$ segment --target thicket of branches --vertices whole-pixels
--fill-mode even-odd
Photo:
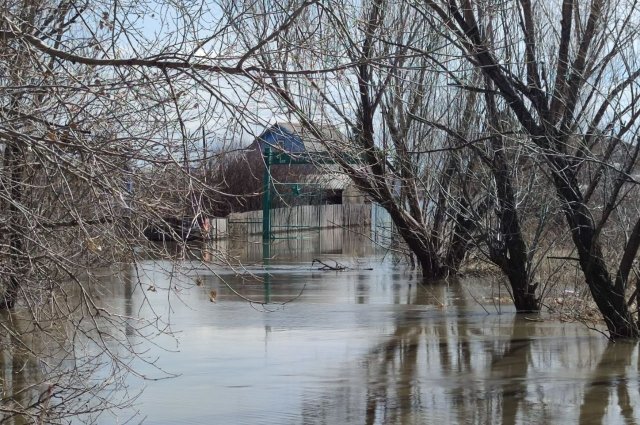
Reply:
[[[285,68],[297,76],[270,73],[255,79],[310,129],[323,120],[342,127],[348,135],[345,141],[328,141],[342,167],[358,186],[389,211],[398,231],[420,263],[425,278],[434,279],[458,272],[459,261],[470,248],[479,249],[506,274],[518,311],[539,310],[540,294],[535,271],[548,246],[540,246],[546,225],[561,212],[586,283],[613,337],[638,337],[637,315],[631,310],[634,303],[633,265],[640,243],[640,214],[631,201],[637,191],[638,113],[636,105],[638,70],[633,35],[639,19],[636,3],[602,0],[552,3],[526,0],[502,3],[447,0],[416,2],[378,0],[288,3],[264,1],[234,6],[249,18],[237,24],[244,48],[256,44],[260,34],[278,31],[271,39],[262,39],[254,59],[261,68]],[[357,164],[341,160],[343,153],[360,160]],[[556,202],[548,202],[550,186]]]
[[[162,246],[148,244],[143,235],[144,228],[167,217],[203,215],[202,192],[214,189],[191,171],[195,168],[193,151],[222,123],[220,110],[231,106],[224,96],[205,74],[221,75],[223,60],[211,60],[204,40],[220,31],[210,21],[216,10],[179,2],[170,4],[137,2],[101,3],[70,0],[10,0],[0,5],[0,348],[2,352],[0,420],[47,423],[67,422],[77,415],[90,422],[106,410],[122,407],[130,401],[122,382],[136,361],[146,361],[140,342],[169,331],[164,317],[154,317],[153,308],[145,317],[107,305],[100,299],[100,291],[138,291],[145,300],[138,275],[129,274],[122,285],[103,285],[98,267],[114,267],[143,259],[174,256]]]
[[[229,153],[222,153],[210,169],[206,173],[206,179],[210,189],[205,191],[202,200],[204,210],[216,217],[226,217],[231,213],[261,210],[263,200],[265,163],[261,152],[254,147]],[[305,179],[317,172],[314,167],[307,165],[288,165],[284,164],[271,167],[270,172],[272,183],[275,187],[274,199],[271,204],[271,208],[290,206],[292,201],[291,192],[291,187],[287,187],[288,184],[300,183],[300,187],[305,188],[309,191],[307,183]]]
[[[389,212],[400,235],[415,256],[426,280],[455,275],[470,252],[480,253],[504,272],[518,311],[538,311],[544,291],[537,271],[559,237],[568,236],[567,261],[577,263],[612,338],[638,338],[637,276],[634,267],[640,242],[640,212],[638,208],[638,77],[636,30],[640,22],[635,2],[605,0],[548,2],[532,0],[505,2],[455,0],[395,1],[304,0],[203,3],[179,2],[92,3],[73,0],[9,0],[0,7],[0,269],[2,346],[17,370],[29,364],[41,374],[42,385],[17,390],[0,404],[1,414],[56,423],[81,412],[90,417],[114,406],[112,400],[98,397],[116,383],[86,379],[111,366],[116,376],[128,369],[121,351],[136,355],[124,331],[131,332],[129,317],[103,307],[92,291],[101,283],[91,274],[96,265],[133,261],[148,254],[135,247],[162,250],[144,242],[145,225],[177,214],[196,218],[214,213],[215,203],[207,203],[205,193],[224,193],[223,199],[236,199],[229,168],[216,177],[194,172],[198,161],[211,161],[211,155],[194,156],[209,132],[252,126],[263,115],[256,108],[291,117],[322,138],[322,126],[341,128],[345,136],[325,141],[327,150],[355,184]],[[107,324],[123,333],[104,335]],[[81,353],[73,341],[83,341]],[[76,358],[71,369],[65,359]]]

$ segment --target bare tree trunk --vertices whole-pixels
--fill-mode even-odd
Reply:
[[[595,231],[595,224],[587,207],[582,201],[575,174],[564,164],[557,164],[553,177],[558,195],[562,200],[566,219],[569,226],[574,244],[578,253],[581,267],[591,294],[604,319],[612,339],[623,338],[640,338],[640,331],[627,304],[624,291],[619,290],[614,285],[603,255],[602,250]],[[561,161],[557,157],[555,161]]]
[[[448,271],[442,265],[440,259],[434,251],[432,246],[423,229],[419,229],[412,226],[402,210],[400,210],[394,202],[380,203],[388,212],[395,225],[398,232],[416,258],[420,266],[424,280],[437,280],[446,277]]]
[[[531,277],[528,272],[528,263],[527,246],[523,237],[517,210],[514,189],[511,181],[509,169],[504,153],[504,145],[500,136],[495,136],[492,141],[494,151],[493,166],[492,170],[496,182],[500,233],[504,238],[504,249],[493,258],[506,275],[511,288],[515,306],[518,312],[528,312],[539,311],[540,305],[535,293],[537,285],[531,285]]]
[[[440,18],[434,25],[447,27],[451,35],[460,39],[459,47],[470,63],[495,85],[494,95],[499,93],[518,123],[512,130],[526,132],[536,146],[534,154],[544,159],[563,209],[587,285],[608,329],[611,338],[639,338],[640,332],[625,299],[626,283],[631,256],[635,256],[640,242],[628,241],[621,254],[619,278],[613,280],[601,248],[602,231],[609,220],[612,210],[623,201],[634,183],[625,177],[637,166],[636,157],[629,158],[628,148],[638,148],[638,114],[634,113],[638,95],[628,87],[640,77],[633,41],[629,42],[622,31],[637,19],[635,6],[615,6],[603,0],[595,0],[585,6],[586,14],[577,13],[578,3],[564,0],[559,22],[536,15],[531,3],[524,3],[511,14],[495,15],[487,12],[483,5],[454,0],[428,2],[427,7]],[[578,169],[582,160],[604,164],[619,175],[612,189],[598,177],[587,174],[585,180],[579,180]],[[597,185],[605,196],[604,210],[597,204],[590,208],[588,202]],[[600,134],[611,149],[617,149],[617,156],[587,141]],[[615,83],[604,75],[610,70],[618,71],[617,62],[634,64],[624,68]],[[498,47],[492,43],[497,28],[503,28]],[[520,27],[511,25],[511,18],[525,16]],[[516,256],[520,254],[519,241],[511,241]],[[521,50],[525,53],[524,60],[514,58]],[[609,32],[622,17],[624,24]],[[587,198],[581,194],[581,186],[587,187]],[[623,170],[617,162],[627,163]],[[620,189],[627,183],[626,193]],[[604,98],[600,93],[611,93]],[[575,156],[570,149],[580,153]]]
[[[512,173],[505,154],[505,145],[502,134],[491,137],[490,144],[493,155],[491,159],[490,168],[495,181],[498,207],[497,212],[499,224],[499,233],[504,240],[503,246],[490,250],[491,259],[498,265],[508,278],[511,289],[515,307],[518,312],[536,312],[540,310],[540,304],[536,294],[536,285],[531,284],[532,277],[528,271],[529,260],[526,243],[523,235],[516,204],[516,195],[512,180]],[[492,121],[498,126],[497,130],[501,133],[501,125],[494,97],[489,94],[485,94],[488,111]],[[491,81],[486,79],[487,87],[493,88]]]

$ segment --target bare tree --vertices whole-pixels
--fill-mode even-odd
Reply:
[[[272,27],[280,32],[258,49],[255,58],[263,69],[286,68],[292,72],[286,75],[273,74],[255,80],[276,95],[285,110],[312,130],[320,132],[323,125],[339,125],[347,135],[344,139],[330,140],[325,147],[359,188],[388,211],[398,232],[418,262],[425,279],[439,279],[456,273],[471,248],[487,247],[486,254],[507,276],[517,311],[538,311],[540,306],[533,263],[535,248],[527,246],[519,217],[518,204],[520,188],[514,182],[504,137],[509,131],[493,124],[501,112],[487,89],[469,90],[465,81],[483,82],[479,73],[463,69],[448,36],[424,31],[424,13],[407,2],[378,0],[364,3],[344,1],[311,4],[295,2],[279,3],[280,10],[270,2],[255,3],[243,10],[254,17],[237,28],[247,46],[255,44],[255,34],[268,33]],[[497,219],[482,226],[489,214]],[[270,21],[262,19],[269,10]]]
[[[170,333],[162,316],[140,318],[102,303],[98,292],[105,289],[94,268],[135,262],[148,256],[172,257],[165,246],[148,244],[142,233],[145,227],[171,217],[187,215],[196,220],[208,214],[201,199],[203,192],[214,189],[195,170],[206,159],[193,154],[208,135],[233,122],[237,106],[224,80],[230,75],[243,75],[257,70],[246,62],[245,52],[236,51],[227,35],[229,26],[216,12],[216,5],[195,5],[188,2],[157,3],[135,2],[99,3],[71,0],[9,0],[0,6],[0,274],[0,346],[9,362],[14,361],[16,378],[1,376],[3,389],[14,383],[0,399],[0,420],[18,418],[29,422],[58,423],[80,414],[89,422],[104,410],[127,404],[127,398],[115,400],[108,396],[120,393],[133,356],[147,361],[131,341],[132,335],[145,339],[161,333]],[[23,387],[17,384],[18,370],[28,371],[32,380]],[[145,291],[135,274],[122,279],[133,282],[130,291]]]
[[[362,191],[388,211],[398,232],[416,258],[425,279],[438,279],[456,273],[467,252],[476,221],[461,202],[483,203],[482,197],[464,197],[457,193],[461,187],[458,183],[475,164],[460,152],[459,139],[435,130],[430,122],[437,122],[467,136],[473,126],[474,98],[462,90],[446,89],[446,75],[415,50],[437,48],[439,41],[421,32],[421,16],[407,4],[381,0],[363,3],[344,1],[326,2],[253,3],[244,10],[254,18],[236,24],[246,46],[254,45],[256,34],[271,33],[275,36],[261,45],[254,59],[261,69],[287,68],[287,75],[268,73],[266,77],[256,76],[254,80],[272,94],[290,116],[320,136],[324,127],[337,127],[343,131],[345,137],[324,138],[325,149]]]
[[[640,216],[634,211],[623,241],[618,241],[617,255],[608,262],[602,248],[613,249],[613,241],[608,235],[617,206],[634,191],[637,183],[634,177],[638,154],[636,92],[634,88],[638,75],[633,30],[638,21],[638,10],[634,3],[598,0],[586,4],[563,0],[560,13],[548,7],[548,3],[524,1],[490,6],[486,2],[450,1],[428,1],[417,7],[425,14],[426,31],[436,31],[447,37],[456,45],[464,59],[479,70],[496,89],[490,93],[505,104],[519,123],[511,131],[524,133],[530,138],[532,150],[543,159],[562,206],[588,287],[606,322],[611,338],[638,337],[638,327],[627,302],[630,271],[640,243]],[[612,277],[611,267],[618,268]],[[593,196],[599,189],[601,197]]]

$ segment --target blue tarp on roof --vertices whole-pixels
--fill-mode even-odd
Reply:
[[[279,151],[284,151],[288,153],[304,153],[306,150],[303,142],[300,136],[284,127],[276,124],[264,131],[258,140],[261,152],[268,145]]]

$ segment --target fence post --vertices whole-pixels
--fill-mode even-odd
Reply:
[[[263,255],[263,259],[270,258],[271,230],[270,212],[271,202],[271,179],[270,168],[272,161],[272,152],[270,146],[265,146],[264,155],[265,168],[263,178],[263,197],[262,208],[263,212],[262,221],[262,233]]]

